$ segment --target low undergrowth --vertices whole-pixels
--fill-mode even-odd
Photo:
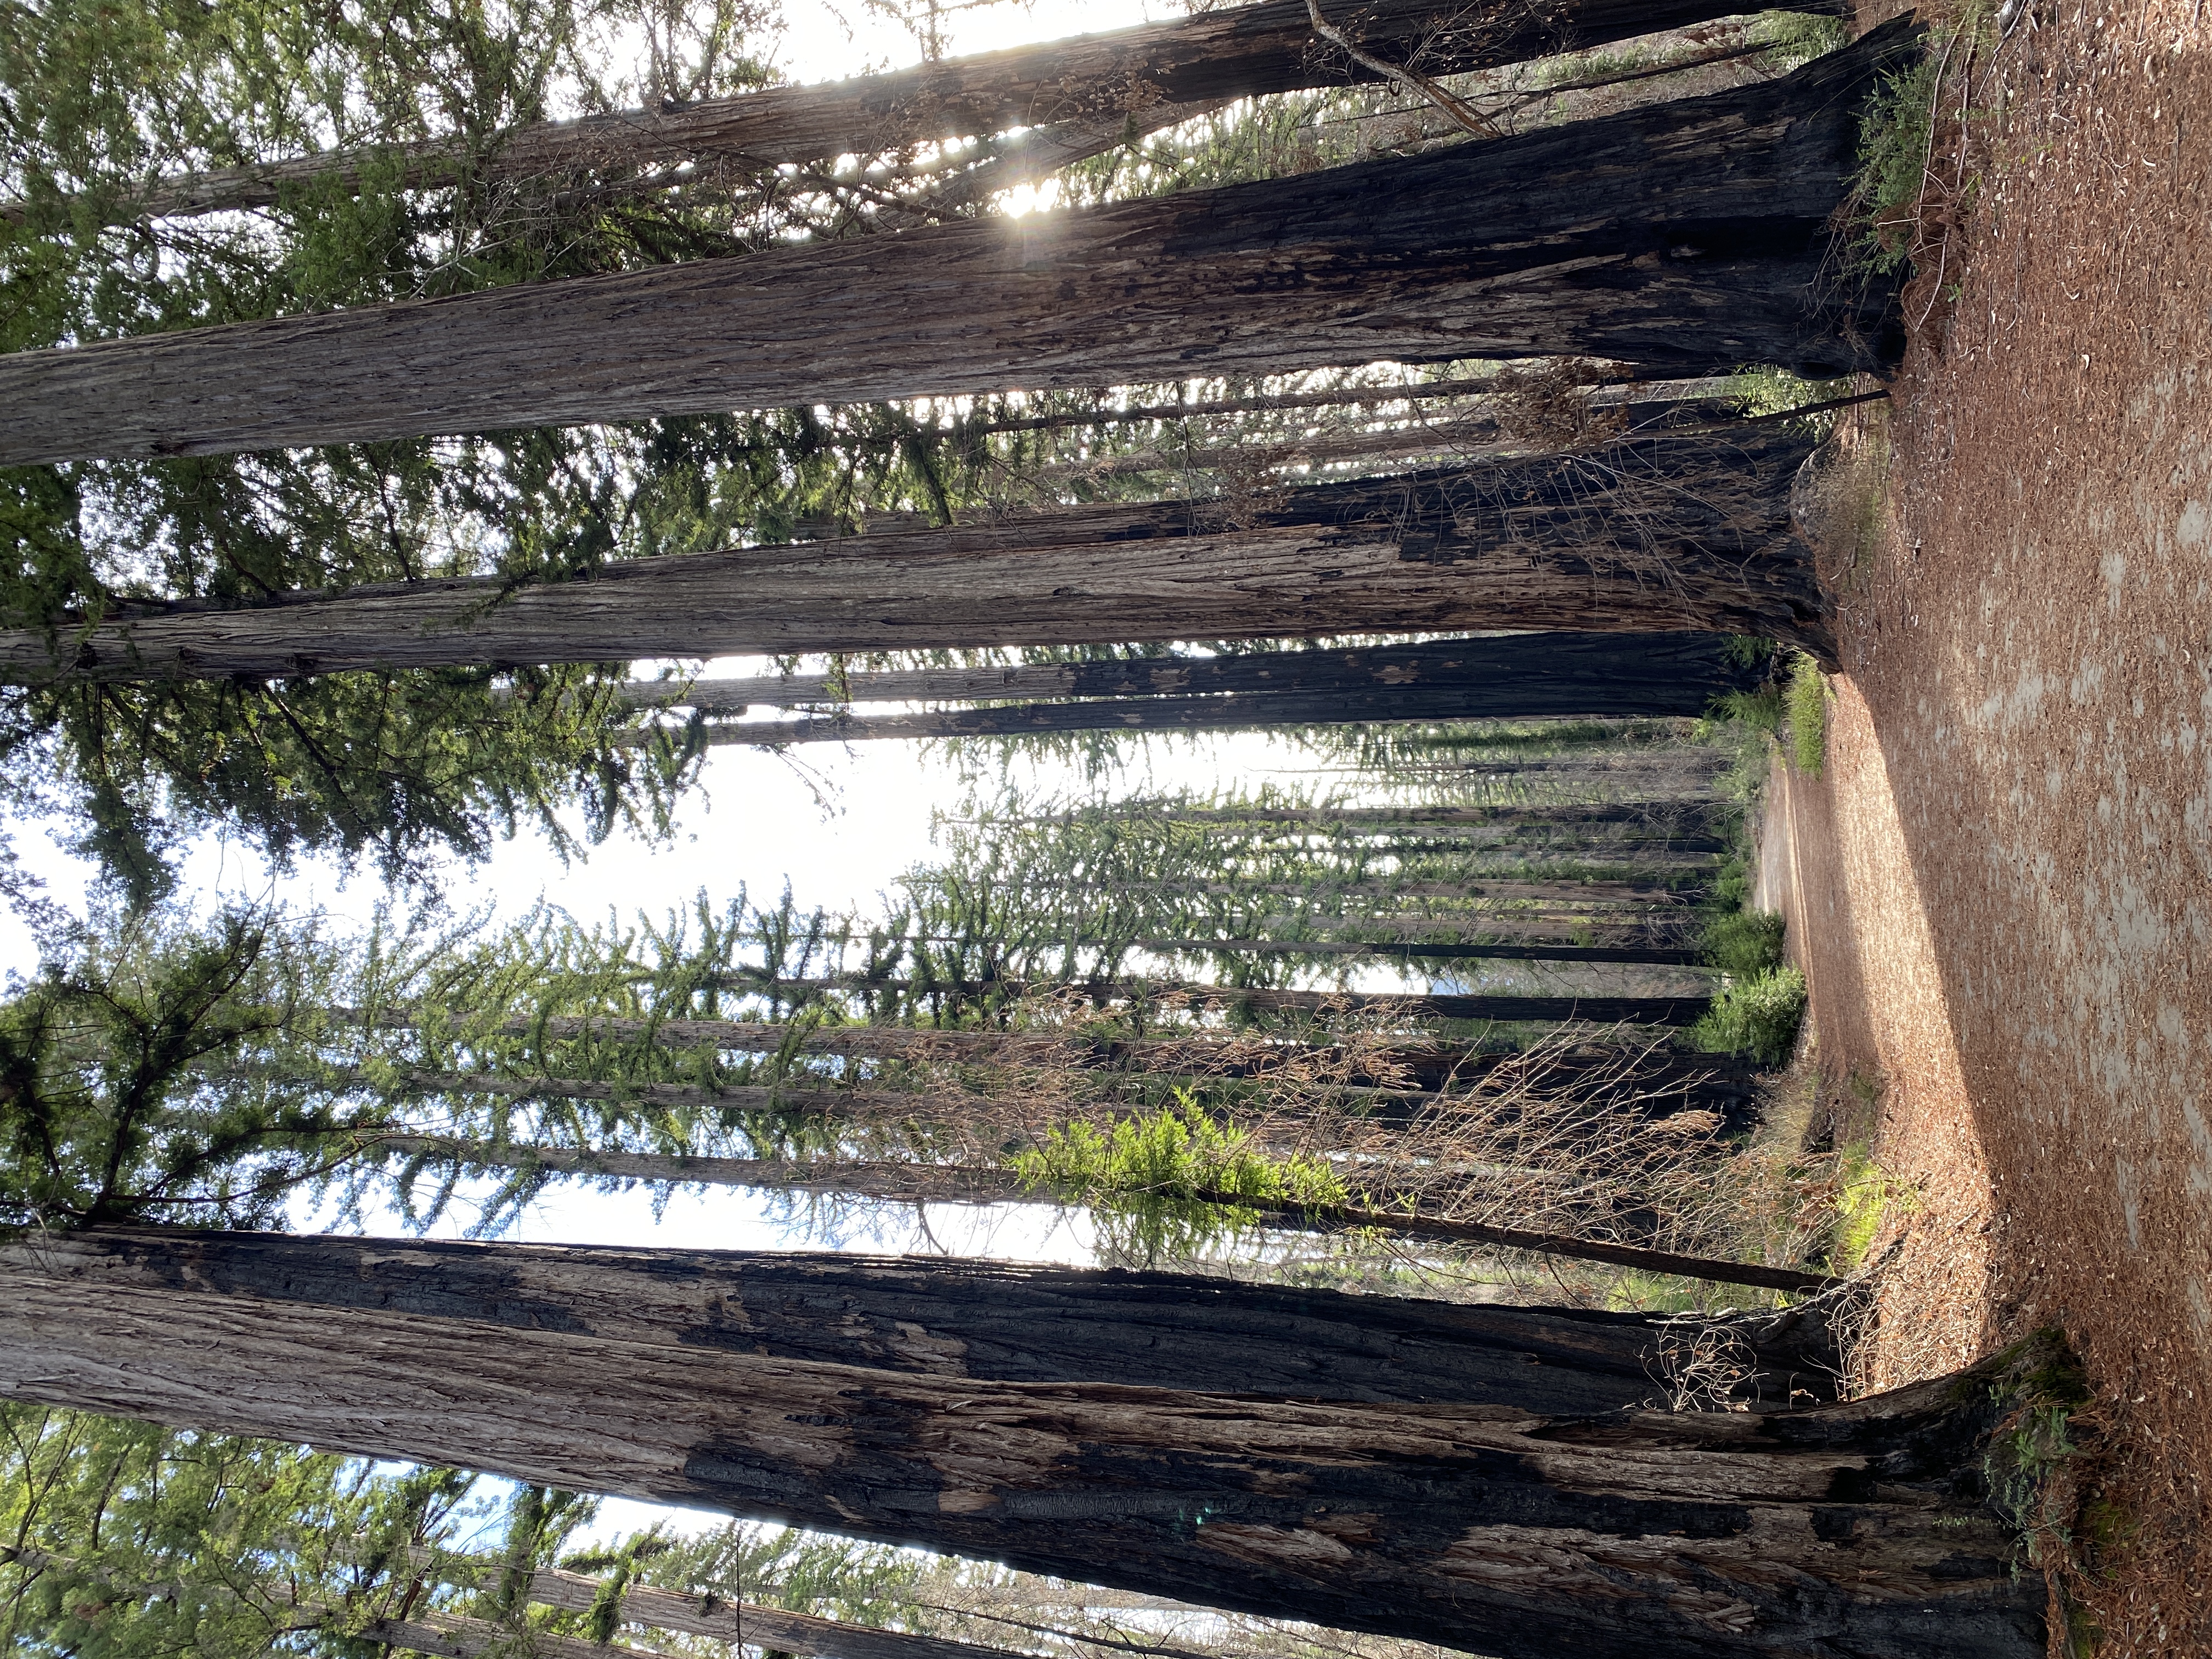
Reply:
[[[2111,1554],[2133,1534],[2132,1519],[2102,1491],[2100,1477],[2106,1463],[2105,1424],[2083,1369],[2060,1330],[2045,1328],[2014,1346],[1989,1390],[1997,1417],[1984,1449],[1981,1469],[1990,1504],[2015,1530],[2022,1565],[2048,1575],[2064,1619],[2054,1650],[2082,1659],[2098,1651],[2103,1636],[2082,1595],[2101,1577]]]
[[[1784,966],[1784,918],[1776,911],[1739,910],[1717,916],[1707,927],[1699,944],[1706,964],[1740,977],[1755,977]]]
[[[1790,1059],[1804,1013],[1808,990],[1803,975],[1796,968],[1784,966],[1725,984],[1688,1036],[1693,1046],[1705,1052],[1742,1054],[1768,1066],[1782,1065]]]
[[[1896,1212],[1917,1208],[1918,1197],[1911,1185],[1896,1179],[1873,1160],[1869,1144],[1862,1141],[1845,1148],[1840,1155],[1834,1206],[1834,1237],[1831,1252],[1831,1272],[1849,1275],[1864,1264],[1887,1220]]]
[[[1799,771],[1809,776],[1819,776],[1825,764],[1828,689],[1818,665],[1812,657],[1800,653],[1792,662],[1782,700],[1790,760]]]

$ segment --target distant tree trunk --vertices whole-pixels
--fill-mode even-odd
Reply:
[[[1314,87],[1370,82],[1377,75],[1316,41],[1304,0],[1270,0],[1184,18],[929,63],[900,71],[522,126],[499,137],[488,155],[450,141],[351,148],[157,180],[116,201],[114,222],[276,205],[288,187],[342,181],[357,187],[361,168],[402,167],[402,188],[435,188],[470,177],[501,179],[617,167],[662,187],[683,180],[674,167],[736,161],[755,171],[1022,128],[1075,125],[1121,131],[1162,106],[1209,103]],[[1582,0],[1566,6],[1522,5],[1468,26],[1463,9],[1445,0],[1370,0],[1346,20],[1364,48],[1436,75],[1481,69],[1731,15],[1719,0]],[[5,204],[0,216],[21,222],[22,204]],[[1816,0],[1804,9],[1837,11],[1831,0]]]
[[[1218,825],[1231,830],[1248,825],[1279,825],[1323,830],[1376,830],[1448,825],[1574,829],[1587,825],[1625,824],[1663,829],[1672,821],[1707,819],[1732,809],[1717,801],[1576,800],[1530,804],[1462,805],[1420,802],[1371,805],[1320,804],[1273,806],[1258,803],[1198,804],[1155,804],[1138,800],[1042,817],[1018,817],[955,822],[1030,825],[1095,823]]]
[[[772,978],[731,982],[726,988],[811,995],[823,992],[895,993],[903,997],[940,994],[969,999],[1059,991],[1103,1004],[1133,998],[1172,997],[1188,1000],[1192,1006],[1234,1012],[1324,1015],[1337,1012],[1417,1020],[1620,1023],[1682,1026],[1694,1024],[1709,1006],[1704,996],[1524,996],[1387,994],[1221,986],[1169,977],[1073,982],[1059,987],[1022,979],[876,979],[852,975],[824,978]]]
[[[2013,1534],[1984,1505],[1983,1460],[1997,1422],[2048,1354],[2012,1350],[1962,1374],[1849,1404],[1786,1413],[1545,1413],[1492,1405],[1332,1401],[1085,1382],[1010,1382],[797,1360],[728,1347],[601,1334],[595,1321],[619,1311],[576,1255],[552,1249],[530,1326],[155,1285],[100,1285],[41,1269],[38,1244],[9,1251],[0,1304],[0,1393],[49,1404],[488,1471],[536,1483],[709,1509],[996,1560],[1025,1570],[1519,1659],[1735,1659],[1831,1652],[1869,1659],[2041,1659],[2046,1587],[2012,1569]],[[156,1280],[189,1281],[149,1249]]]
[[[1696,965],[1704,959],[1698,947],[1651,943],[1616,945],[1535,942],[1429,943],[1396,939],[1365,939],[1331,938],[1281,939],[1179,938],[1140,938],[1126,941],[1130,947],[1161,953],[1201,954],[1305,955],[1340,957],[1375,957],[1443,960],[1500,960],[1657,965]],[[1120,942],[1077,939],[1075,944]]]
[[[1583,633],[1547,632],[1352,648],[1265,648],[1217,656],[1167,655],[1006,665],[946,665],[896,670],[641,682],[617,688],[625,708],[690,708],[707,716],[742,714],[756,706],[803,709],[875,702],[1013,702],[1060,699],[1269,695],[1493,685],[1529,677],[1575,675],[1593,662],[1592,687],[1601,692],[1616,671],[1637,672],[1644,652],[1654,653],[1649,670],[1665,684],[1706,673],[1728,681],[1728,689],[1750,689],[1765,670],[1729,661],[1723,641],[1695,633],[1615,634],[1595,639]],[[1504,770],[1589,766],[1593,762],[1537,761],[1495,763]]]
[[[1767,362],[1825,376],[1882,365],[1902,346],[1887,288],[1834,282],[1830,228],[1856,159],[1858,111],[1880,75],[1918,50],[1902,20],[1781,79],[1527,135],[1278,179],[1032,216],[955,222],[897,235],[301,318],[191,330],[0,357],[0,465],[301,446],[755,408],[1290,371],[1370,362],[1583,355],[1668,374]]]
[[[228,610],[181,602],[96,626],[0,633],[0,677],[19,684],[65,678],[127,681],[629,659],[1208,638],[1302,637],[1358,631],[1533,628],[1636,633],[1658,624],[1771,636],[1832,651],[1828,604],[1789,514],[1790,490],[1813,442],[1756,428],[1740,445],[1689,452],[1650,440],[1591,458],[1548,456],[1493,467],[1298,488],[1255,501],[1170,501],[1050,509],[957,527],[612,562],[586,580],[508,589],[495,578],[383,584]]]
[[[583,1039],[602,1045],[644,1044],[753,1054],[793,1053],[919,1066],[933,1063],[1056,1064],[1115,1073],[1242,1078],[1297,1058],[1337,1068],[1342,1086],[1401,1097],[1410,1111],[1447,1086],[1468,1086],[1500,1066],[1522,1063],[1519,1053],[1443,1040],[1346,1046],[1328,1037],[1166,1036],[1103,1038],[1091,1033],[860,1024],[808,1025],[774,1022],[677,1018],[646,1020],[595,1016],[517,1019],[502,1030],[556,1042]],[[1545,1054],[1540,1085],[1567,1092],[1592,1079],[1626,1073],[1655,1113],[1712,1109],[1738,1129],[1757,1116],[1756,1073],[1724,1055],[1686,1054],[1647,1042],[1583,1044]],[[875,1115],[894,1121],[933,1109],[933,1097],[887,1090],[732,1085],[712,1091],[693,1085],[593,1084],[590,1098],[635,1098],[649,1103]],[[417,1073],[411,1080],[440,1091],[527,1094],[541,1080],[522,1076]],[[405,1029],[410,1022],[398,1015],[379,1021],[382,1029]]]
[[[1093,698],[1084,702],[1036,702],[906,715],[836,716],[781,724],[709,725],[708,744],[758,744],[973,736],[1085,730],[1191,730],[1381,720],[1699,715],[1728,692],[1750,690],[1768,671],[1733,656],[1724,635],[1679,632],[1643,634],[1542,633],[1352,651],[1270,652],[1206,659],[1155,659],[999,669],[925,670],[846,677],[834,696],[827,677],[808,677],[805,690],[778,688],[775,680],[698,682],[687,688],[641,686],[624,694],[629,706],[687,706],[705,714],[745,708],[750,702],[784,704],[1052,696]],[[973,689],[959,694],[925,688],[955,684]]]
[[[1272,896],[1304,898],[1309,901],[1447,899],[1539,907],[1546,910],[1583,908],[1656,910],[1662,914],[1685,915],[1689,901],[1677,890],[1662,884],[1631,881],[1504,879],[1461,883],[1360,878],[1340,881],[1322,878],[1310,883],[1170,881],[1154,883],[1069,881],[1023,884],[1023,891],[1206,896]]]
[[[315,1305],[393,1312],[956,1379],[1024,1383],[1089,1382],[1370,1401],[1486,1402],[1557,1414],[1603,1413],[1664,1398],[1665,1348],[1686,1328],[1669,1316],[1468,1304],[1250,1284],[1200,1275],[1016,1265],[941,1258],[410,1242],[307,1236],[116,1229],[58,1236],[39,1253],[38,1269],[95,1293],[168,1287]],[[1805,1395],[1832,1399],[1838,1358],[1823,1307],[1805,1306],[1711,1320],[1751,1365],[1740,1398],[1771,1407]]]
[[[1027,1659],[1027,1656],[995,1648],[793,1613],[782,1608],[670,1592],[630,1580],[611,1590],[622,1622],[811,1659]],[[383,1620],[371,1629],[371,1639],[459,1659],[606,1659],[634,1650],[532,1628],[521,1642],[514,1628],[437,1612],[419,1613],[409,1620]],[[587,1614],[605,1606],[610,1583],[554,1568],[531,1571],[521,1595],[532,1603]],[[416,1549],[414,1565],[448,1583],[473,1587],[498,1583],[511,1569],[505,1561]]]
[[[1702,919],[1663,914],[1652,919],[1589,910],[1557,914],[1480,911],[1461,912],[1355,913],[1349,916],[1295,911],[1257,917],[1246,925],[1269,938],[1343,941],[1396,950],[1418,950],[1423,942],[1461,945],[1515,943],[1691,949],[1702,933]]]

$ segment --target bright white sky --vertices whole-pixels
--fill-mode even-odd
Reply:
[[[777,60],[794,82],[812,82],[903,66],[921,60],[915,36],[905,25],[863,0],[783,0],[784,38]],[[938,27],[946,56],[963,55],[1081,33],[1103,31],[1183,15],[1188,7],[1156,0],[999,0],[995,3],[942,7]]]

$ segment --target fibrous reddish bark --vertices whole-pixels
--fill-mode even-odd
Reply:
[[[757,167],[826,161],[1016,128],[1122,126],[1158,108],[1376,80],[1374,70],[1318,46],[1303,0],[1270,0],[1161,22],[933,62],[896,72],[528,125],[501,135],[486,154],[450,141],[349,149],[160,179],[114,203],[116,222],[276,205],[288,187],[357,179],[362,167],[400,167],[403,188],[434,188],[465,177],[512,178],[614,167],[641,170],[725,158]],[[1571,5],[1520,4],[1476,17],[1454,0],[1370,0],[1356,10],[1358,43],[1400,59],[1415,56],[1428,74],[1464,72],[1732,15],[1723,0],[1577,0]],[[1837,12],[1832,0],[1814,0],[1802,9]],[[5,204],[0,217],[21,219],[21,204]],[[683,182],[682,173],[662,173],[661,185]]]
[[[1762,635],[1831,650],[1828,604],[1789,517],[1790,487],[1813,447],[1808,440],[1763,430],[1721,452],[1642,442],[1604,453],[1291,489],[1257,502],[1182,501],[1063,508],[940,530],[611,562],[590,579],[507,590],[495,579],[386,584],[234,610],[175,605],[94,626],[0,634],[0,679],[137,680],[786,653],[1538,628],[1631,633],[1658,627]]]
[[[1778,80],[1515,137],[1284,179],[1023,218],[966,221],[891,236],[308,317],[185,331],[0,358],[0,465],[209,453],[764,407],[1250,374],[1378,361],[1582,355],[1671,374],[1770,362],[1824,375],[1883,365],[1902,347],[1887,289],[1838,285],[1830,253],[1831,226],[1856,163],[1858,110],[1881,73],[1917,49],[1902,21]]]
[[[2040,1659],[2045,1586],[2010,1570],[2011,1536],[1982,1502],[1980,1460],[2019,1357],[1887,1395],[1802,1412],[1550,1415],[1505,1405],[1330,1401],[1096,1383],[988,1382],[404,1312],[82,1281],[40,1269],[34,1247],[16,1247],[0,1270],[0,1393],[58,1405],[493,1471],[534,1482],[702,1507],[1000,1560],[1029,1570],[1520,1659],[1736,1659],[1740,1656]],[[556,1319],[573,1302],[556,1292],[544,1310]]]
[[[1477,1305],[1255,1285],[1190,1274],[1041,1267],[943,1258],[542,1246],[107,1228],[48,1240],[39,1268],[95,1291],[158,1287],[412,1314],[955,1378],[1020,1382],[1082,1382],[1283,1394],[1312,1399],[1510,1403],[1551,1413],[1600,1413],[1664,1398],[1668,1346],[1689,1328],[1669,1316]],[[1741,1398],[1768,1407],[1834,1395],[1836,1350],[1821,1308],[1802,1307],[1711,1320],[1748,1362]]]

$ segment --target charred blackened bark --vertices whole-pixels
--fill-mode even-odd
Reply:
[[[1072,123],[1120,128],[1158,108],[1376,80],[1375,71],[1319,46],[1304,0],[1268,0],[1162,22],[930,63],[902,71],[529,125],[470,146],[435,141],[335,151],[157,180],[113,202],[113,222],[276,205],[288,188],[341,181],[356,187],[362,166],[373,164],[381,182],[397,167],[404,188],[433,188],[460,180],[612,169],[641,170],[659,187],[684,177],[651,169],[732,160],[755,168],[822,161],[1012,129]],[[1363,47],[1434,75],[1472,70],[1731,15],[1725,0],[1577,0],[1569,5],[1521,3],[1473,14],[1455,0],[1369,0],[1346,15]],[[1832,0],[1816,0],[1802,9],[1838,12]],[[21,221],[21,204],[5,204],[0,216]]]
[[[10,681],[137,680],[677,657],[1209,638],[1303,637],[1365,631],[1540,629],[1634,633],[1658,627],[1768,635],[1830,650],[1829,607],[1788,514],[1790,485],[1813,445],[1770,431],[1717,450],[1650,440],[1603,453],[1290,489],[1255,502],[1178,501],[1056,509],[946,529],[613,562],[588,580],[507,590],[494,579],[386,584],[234,610],[179,605],[101,624],[0,634],[0,676]]]
[[[535,1482],[708,1508],[1003,1561],[1024,1569],[1520,1659],[1733,1659],[1736,1656],[2038,1659],[2045,1649],[2044,1585],[2012,1571],[2010,1532],[1985,1506],[1981,1457],[2021,1357],[1869,1400],[1796,1413],[1550,1416],[1510,1406],[1334,1401],[1098,1384],[951,1378],[461,1319],[178,1290],[100,1285],[40,1271],[33,1248],[17,1247],[0,1270],[0,1393],[52,1404],[491,1471]]]
[[[1717,1334],[1749,1371],[1737,1397],[1767,1407],[1834,1397],[1838,1358],[1822,1306],[1689,1321],[1659,1316],[1483,1306],[1241,1283],[1189,1274],[1035,1267],[945,1259],[386,1241],[325,1237],[105,1230],[55,1237],[35,1254],[39,1269],[97,1291],[160,1288],[474,1321],[513,1328],[876,1368],[928,1376],[1018,1382],[1081,1382],[1350,1401],[1506,1404],[1554,1415],[1598,1413],[1664,1401],[1671,1348],[1701,1329]]]
[[[1672,374],[1771,362],[1826,375],[1885,364],[1902,348],[1887,284],[1863,291],[1838,283],[1829,243],[1856,155],[1858,112],[1881,73],[1918,49],[1902,21],[1776,81],[1501,140],[1273,180],[1020,219],[968,221],[885,237],[316,316],[191,330],[0,358],[0,465],[207,453],[765,407],[1288,371],[1372,361],[1583,355]]]

